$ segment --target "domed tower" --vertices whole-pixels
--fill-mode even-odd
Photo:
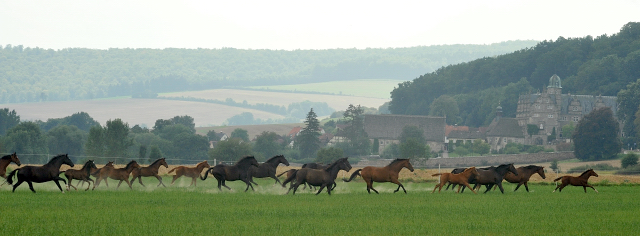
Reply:
[[[549,78],[549,84],[547,87],[547,93],[548,93],[550,97],[555,98],[555,105],[560,106],[562,102],[561,99],[561,91],[562,93],[561,81],[560,77],[555,74]]]

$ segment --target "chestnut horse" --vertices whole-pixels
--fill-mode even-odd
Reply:
[[[409,159],[396,159],[384,167],[378,167],[368,166],[362,169],[358,169],[351,175],[350,179],[343,179],[343,181],[348,182],[355,178],[359,174],[365,181],[367,185],[367,190],[369,194],[372,189],[375,193],[379,192],[372,187],[372,182],[391,182],[397,184],[398,188],[394,192],[398,192],[401,187],[404,190],[405,194],[407,193],[404,187],[398,180],[398,175],[402,168],[406,168],[412,172],[414,171]]]
[[[320,186],[319,191],[315,194],[318,195],[326,186],[329,196],[335,184],[335,180],[339,171],[341,170],[348,171],[352,168],[346,157],[337,160],[324,169],[320,170],[309,168],[303,168],[299,170],[294,172],[293,175],[288,178],[282,183],[283,188],[287,183],[293,181],[295,178],[295,184],[292,185],[287,193],[287,195],[292,188],[294,189],[293,193],[294,195],[298,187],[302,184],[307,183],[312,186]]]
[[[15,190],[21,183],[26,181],[28,184],[30,189],[33,193],[37,193],[33,188],[32,182],[41,183],[50,181],[54,181],[62,193],[63,191],[58,181],[62,181],[66,184],[65,180],[58,176],[60,173],[60,167],[63,163],[73,168],[74,164],[69,158],[67,154],[63,154],[54,157],[46,164],[42,166],[26,166],[12,171],[7,178],[7,182],[10,184],[14,184],[12,179],[15,174],[17,177],[18,181],[13,187],[13,193]]]
[[[532,175],[537,173],[539,175],[544,179],[546,178],[543,167],[534,165],[528,165],[530,166],[525,166],[519,167],[516,169],[518,173],[518,175],[517,176],[509,172],[504,176],[505,180],[511,183],[516,183],[518,184],[514,191],[517,191],[520,186],[524,184],[526,191],[529,192],[528,185],[527,183]],[[495,189],[497,186],[495,186],[494,191]]]
[[[92,168],[91,172],[91,176],[98,178],[100,176],[100,172],[105,172],[104,175],[108,174],[109,168],[113,168],[114,164],[114,162],[112,161],[110,161],[101,168]],[[105,179],[104,178],[105,182],[108,188],[108,183],[106,177]],[[80,187],[82,187],[85,181],[83,181],[80,183]],[[104,168],[108,168],[104,170],[103,170]]]
[[[556,187],[553,192],[554,192],[559,189],[560,193],[561,192],[563,188],[570,184],[570,185],[577,186],[582,186],[584,190],[585,194],[586,192],[586,187],[590,187],[591,188],[597,193],[599,192],[592,186],[587,183],[590,176],[593,176],[598,177],[598,175],[593,169],[589,169],[585,171],[578,177],[568,176],[564,176],[554,179],[554,182],[559,180],[562,179],[561,184]]]
[[[71,184],[72,180],[75,179],[80,180],[80,183],[85,182],[89,183],[89,185],[85,191],[89,189],[91,182],[95,182],[90,178],[90,175],[91,171],[97,169],[93,160],[88,160],[83,166],[80,170],[71,169],[65,170],[67,171],[62,171],[67,179],[67,191],[69,191],[72,186],[77,192],[77,188]]]
[[[210,168],[210,166],[207,161],[204,161],[197,164],[196,167],[191,167],[179,166],[170,170],[168,173],[171,173],[175,171],[176,174],[173,177],[173,181],[172,179],[171,185],[173,185],[176,179],[177,179],[184,175],[184,176],[191,177],[192,181],[190,186],[195,184],[197,187],[196,181],[198,177],[200,177],[201,173],[204,168]]]
[[[6,170],[8,165],[12,162],[16,164],[18,166],[22,165],[21,164],[19,159],[15,152],[13,154],[2,156],[4,157],[0,158],[0,176],[5,179],[5,180],[1,186],[8,182],[6,182]]]
[[[249,170],[250,166],[258,166],[258,162],[256,160],[254,156],[246,156],[241,159],[235,164],[231,166],[220,164],[217,165],[208,169],[204,177],[201,177],[201,180],[205,180],[210,172],[218,181],[218,189],[222,192],[221,186],[223,186],[230,190],[230,187],[226,186],[225,181],[233,181],[240,180],[244,182],[247,186],[244,192],[248,191],[250,186],[253,191],[254,189],[250,181],[250,175]]]
[[[289,163],[283,155],[278,155],[269,159],[265,162],[261,164],[257,167],[249,167],[250,173],[250,182],[256,185],[259,185],[253,181],[253,177],[259,178],[263,178],[270,177],[276,180],[276,184],[282,182],[277,178],[276,174],[276,170],[279,164],[281,163],[289,167]]]
[[[132,172],[133,179],[131,181],[132,185],[137,177],[139,182],[142,186],[147,187],[141,182],[141,177],[151,177],[151,176],[155,177],[159,180],[159,184],[156,186],[158,187],[161,185],[165,187],[167,187],[163,184],[162,179],[163,178],[158,175],[158,171],[160,166],[165,166],[163,167],[168,168],[168,166],[165,160],[165,158],[160,158],[152,163],[152,164],[146,167],[143,167],[135,169]]]
[[[475,167],[471,167],[466,169],[461,173],[457,174],[447,173],[441,173],[433,174],[432,176],[440,176],[440,182],[434,187],[433,194],[437,188],[440,193],[442,188],[446,183],[450,183],[459,185],[457,191],[459,194],[461,186],[465,186],[470,189],[473,193],[477,194],[469,185],[468,181],[470,177],[474,176],[478,176],[478,173]]]
[[[134,168],[141,168],[135,160],[131,160],[124,168],[104,167],[100,170],[100,175],[98,176],[93,188],[91,189],[93,190],[97,187],[102,179],[105,179],[105,183],[107,177],[116,180],[120,180],[118,184],[116,188],[117,190],[124,180],[132,190],[132,186],[129,180],[129,177]]]

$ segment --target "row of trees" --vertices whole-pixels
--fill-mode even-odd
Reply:
[[[0,48],[0,83],[3,87],[0,91],[0,104],[25,102],[75,100],[119,96],[152,97],[157,93],[165,92],[208,89],[229,86],[251,86],[363,79],[393,79],[412,78],[445,65],[463,62],[481,57],[498,55],[534,45],[536,41],[512,41],[489,45],[450,45],[404,48],[370,49],[294,50],[247,50],[230,48],[214,49],[117,49],[101,50],[78,48],[56,50],[7,45]]]

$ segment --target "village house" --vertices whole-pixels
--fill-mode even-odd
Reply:
[[[415,126],[422,130],[425,138],[432,151],[435,152],[443,151],[445,147],[445,128],[446,126],[445,117],[418,116],[406,115],[380,115],[364,114],[364,125],[365,131],[372,142],[377,138],[379,145],[378,153],[382,153],[385,148],[393,143],[399,143],[399,139],[403,129],[406,126]]]

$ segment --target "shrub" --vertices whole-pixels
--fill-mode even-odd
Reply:
[[[592,165],[588,165],[575,167],[570,169],[567,173],[581,173],[586,170],[589,169],[593,169],[597,171],[607,171],[618,170],[619,168],[614,167],[609,164],[601,163],[600,164]]]
[[[625,155],[624,156],[621,161],[622,168],[626,168],[632,166],[634,166],[638,164],[638,155],[637,155],[633,153],[629,153]]]
[[[616,172],[615,173],[615,174],[622,175],[636,175],[640,174],[640,165],[634,165],[618,171]]]
[[[538,153],[544,151],[544,147],[540,146],[531,146],[525,151],[528,153]]]

